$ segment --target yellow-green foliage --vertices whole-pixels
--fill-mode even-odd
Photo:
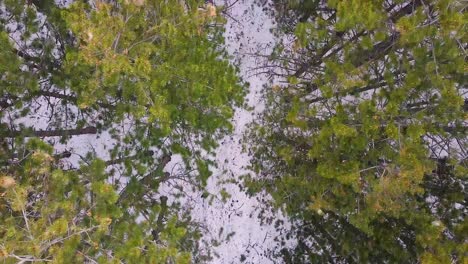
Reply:
[[[159,0],[77,1],[66,7],[60,6],[56,1],[0,0],[0,164],[0,263],[52,262],[57,263],[188,263],[210,258],[198,250],[200,235],[198,229],[177,205],[158,192],[159,185],[169,178],[163,171],[172,154],[181,154],[187,167],[188,182],[201,190],[206,184],[212,162],[201,157],[201,152],[211,154],[217,145],[217,141],[232,129],[230,121],[236,106],[242,106],[244,87],[238,79],[236,68],[230,65],[223,47],[223,19],[214,6],[198,1]],[[110,151],[79,156],[72,152],[58,153],[57,145],[46,144],[58,138],[66,147],[79,147],[69,139],[82,134],[95,134],[115,143],[105,146]],[[65,159],[71,155],[75,162],[78,156],[83,163],[77,169]],[[20,124],[14,122],[23,117],[31,121]],[[95,156],[107,157],[105,162]]]

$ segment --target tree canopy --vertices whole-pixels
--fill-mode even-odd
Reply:
[[[61,263],[176,263],[202,262],[211,256],[200,248],[200,229],[173,199],[159,193],[159,187],[170,181],[183,181],[195,189],[203,189],[211,172],[212,161],[210,157],[219,139],[233,129],[230,121],[235,107],[243,103],[244,88],[237,76],[237,71],[228,61],[222,44],[223,20],[214,6],[195,1],[128,0],[124,1],[75,1],[67,6],[52,0],[0,0],[0,142],[0,260],[10,263],[48,262]],[[106,150],[99,153],[91,148],[87,154],[74,149],[80,145],[79,138],[91,134],[107,139]],[[182,172],[166,172],[165,167],[177,153],[185,165]]]
[[[233,130],[231,122],[235,108],[243,106],[245,88],[223,45],[224,21],[221,8],[208,1],[186,0],[0,0],[0,261],[7,263],[51,262],[57,263],[202,263],[211,260],[211,245],[204,244],[202,227],[177,198],[193,190],[205,198],[208,180],[216,164],[214,154],[220,140]],[[249,128],[244,140],[251,155],[252,177],[245,177],[244,185],[251,194],[267,192],[271,197],[271,206],[285,210],[289,223],[270,215],[266,222],[286,231],[274,251],[273,261],[288,263],[466,263],[468,223],[467,218],[467,109],[466,67],[468,45],[466,3],[454,0],[273,0],[272,15],[277,23],[273,30],[278,41],[271,54],[257,54],[268,61],[264,68],[274,82],[266,84],[263,91],[265,107]],[[178,169],[168,168],[177,159]],[[230,195],[223,189],[221,195],[225,198]]]
[[[285,82],[268,86],[265,90],[266,109],[253,125],[248,137],[253,153],[252,169],[259,175],[246,180],[251,192],[265,190],[273,196],[275,206],[284,208],[293,223],[291,235],[298,245],[291,249],[284,247],[280,253],[286,263],[463,263],[466,259],[467,198],[466,71],[467,26],[466,5],[456,1],[444,0],[422,1],[417,0],[379,1],[354,0],[344,1],[319,0],[287,1],[278,0],[274,2],[277,25],[275,32],[281,41],[269,56],[268,73]]]

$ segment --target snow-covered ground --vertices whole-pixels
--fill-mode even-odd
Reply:
[[[196,206],[194,212],[195,216],[207,226],[211,236],[222,240],[230,237],[228,241],[223,241],[215,250],[219,257],[214,259],[211,263],[274,263],[265,253],[265,250],[274,248],[276,243],[274,239],[278,234],[271,225],[261,225],[258,215],[262,206],[257,199],[259,197],[249,197],[241,190],[237,184],[218,184],[223,181],[236,180],[242,175],[248,173],[245,167],[249,164],[249,157],[242,149],[242,138],[248,124],[253,120],[255,113],[262,109],[262,105],[260,92],[263,85],[267,82],[266,77],[256,73],[254,69],[262,63],[253,53],[268,54],[273,44],[273,37],[269,30],[273,27],[271,18],[265,12],[269,7],[268,3],[260,4],[253,0],[229,0],[221,4],[228,8],[225,15],[228,21],[226,27],[226,45],[233,60],[240,68],[240,74],[244,81],[250,83],[249,92],[246,99],[249,106],[253,107],[255,111],[249,111],[245,109],[237,109],[233,122],[235,130],[233,134],[223,139],[217,151],[217,159],[219,166],[210,181],[208,187],[211,193],[216,193],[224,188],[231,196],[226,203],[216,200],[210,205],[207,200]],[[281,217],[279,213],[277,217]]]

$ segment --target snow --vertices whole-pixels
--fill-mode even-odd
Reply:
[[[195,206],[194,212],[195,218],[205,224],[209,232],[206,236],[211,236],[222,240],[233,234],[231,239],[223,241],[215,250],[219,257],[213,259],[211,263],[274,263],[264,251],[274,248],[276,244],[274,240],[279,234],[272,225],[262,225],[258,216],[263,205],[259,204],[258,197],[249,197],[235,184],[222,184],[221,182],[236,179],[249,172],[246,168],[249,163],[249,155],[242,150],[242,138],[249,124],[257,113],[262,110],[261,93],[262,86],[267,82],[267,78],[251,70],[262,64],[258,57],[247,55],[255,53],[268,54],[272,47],[274,38],[270,31],[273,26],[272,18],[266,13],[269,3],[257,4],[251,0],[237,1],[231,0],[224,3],[218,3],[230,8],[226,12],[227,23],[225,35],[228,52],[233,58],[232,62],[239,65],[241,78],[250,84],[248,94],[246,98],[248,105],[255,110],[250,112],[245,109],[237,109],[233,122],[235,130],[232,135],[227,136],[221,143],[216,156],[219,167],[209,181],[208,188],[211,193],[218,193],[224,188],[232,197],[225,203],[217,199],[211,204],[206,200]],[[280,212],[275,212],[278,219],[284,220]]]

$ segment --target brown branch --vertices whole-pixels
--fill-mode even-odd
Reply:
[[[408,4],[391,15],[389,19],[394,23],[404,16],[412,14],[416,9],[417,8],[423,4],[423,1],[421,0],[410,0]]]
[[[31,95],[26,95],[22,98],[17,96],[12,95],[8,95],[8,97],[0,100],[0,108],[5,109],[14,105],[15,101],[22,100],[27,100],[34,97],[38,96],[51,97],[63,100],[69,101],[77,105],[78,99],[75,95],[60,93],[62,92],[43,90],[39,90],[41,91],[35,91],[30,94]],[[99,106],[104,108],[111,109],[115,106],[114,105],[107,103],[99,102],[94,103]],[[7,102],[10,100],[12,102]]]
[[[22,58],[26,63],[30,63],[30,66],[37,69],[42,70],[46,70],[41,67],[39,66],[44,66],[43,58],[39,57],[32,56],[26,52],[22,50],[14,48],[12,48],[13,53]],[[61,64],[62,63],[58,60],[52,60],[49,65],[55,68],[60,68]]]
[[[368,51],[364,51],[351,63],[357,68],[363,65],[367,62],[373,61],[382,57],[389,53],[398,41],[400,37],[400,33],[395,33],[389,37],[385,40],[375,45],[374,45],[372,49]]]
[[[468,127],[464,126],[443,126],[441,127],[439,126],[437,127],[447,133],[452,134],[450,135],[457,134],[466,135],[468,128]]]
[[[164,168],[171,160],[171,153],[168,154],[164,155],[163,155],[160,160],[157,168],[139,180],[138,182],[144,186],[146,186],[150,188],[155,188],[157,184],[159,184],[170,176],[168,172],[164,173],[162,177],[160,177],[156,180],[155,180],[157,177],[159,173],[161,173]],[[119,197],[116,203],[119,204],[125,199],[127,198],[129,194],[128,189],[128,185],[120,192]]]
[[[41,61],[41,59],[37,57],[34,57],[23,51],[15,48],[13,48],[12,51],[17,55],[22,58],[26,61],[28,61],[36,63],[40,63]]]
[[[52,97],[60,99],[69,101],[75,103],[77,103],[78,99],[76,96],[72,95],[63,94],[58,92],[52,91],[48,91],[40,90],[42,91],[38,91],[37,94],[38,95],[46,97]],[[110,108],[115,107],[112,105],[107,103],[97,102],[96,103],[97,105],[106,108]]]
[[[54,157],[55,160],[58,160],[71,157],[72,153],[69,151],[67,150],[61,153],[55,154]]]
[[[119,158],[111,160],[106,161],[106,166],[109,166],[121,163],[125,161],[126,160],[134,160],[141,156],[142,154],[144,155],[151,156],[155,153],[153,151],[149,150],[150,151],[145,151],[142,153],[131,156]]]
[[[312,67],[314,67],[318,66],[322,63],[324,59],[328,58],[343,49],[346,45],[364,35],[366,35],[366,31],[361,31],[348,40],[348,42],[342,45],[337,48],[332,52],[326,56],[325,55],[331,50],[335,47],[336,42],[333,42],[325,47],[322,51],[320,55],[316,56],[314,61],[307,63],[300,67],[293,75],[295,77],[299,77],[309,69]]]
[[[8,102],[8,99],[3,99],[5,100],[0,100],[0,107],[3,109],[5,109],[13,105],[13,104]]]
[[[336,39],[332,43],[328,45],[322,50],[321,54],[315,57],[315,59],[299,68],[292,76],[298,77],[300,76],[312,67],[320,65],[324,59],[328,58],[344,48],[348,44],[354,41],[362,36],[368,35],[370,33],[365,31],[361,31],[348,40],[345,44],[343,44],[334,50],[326,56],[325,55],[334,48],[336,43],[341,40],[341,37],[336,36]],[[382,56],[392,49],[389,49],[397,42],[399,38],[399,34],[394,34],[382,42],[377,44],[367,53],[368,55],[358,61],[354,66],[358,67],[362,65],[368,61]],[[422,5],[422,0],[415,0],[411,1],[407,5],[400,9],[389,17],[389,21],[395,22],[404,16],[412,14],[416,8]]]
[[[59,92],[53,91],[39,90],[41,91],[34,91],[30,96],[26,96],[23,98],[32,98],[38,96],[51,97],[55,98],[69,101],[75,103],[77,103],[78,99],[76,96],[68,94],[64,94]],[[13,105],[15,103],[8,103],[8,100],[16,100],[21,99],[20,97],[16,96],[10,95],[10,97],[2,100],[0,100],[0,107],[6,108]],[[99,103],[98,101],[97,105],[108,108],[112,107],[112,105],[105,103]]]
[[[158,241],[159,239],[159,235],[163,229],[163,223],[165,216],[166,216],[168,207],[167,206],[167,202],[168,198],[165,196],[161,196],[160,199],[161,203],[160,204],[161,209],[158,215],[158,218],[156,222],[156,228],[151,231],[153,238],[154,241]]]
[[[380,88],[386,86],[387,84],[384,80],[380,82],[368,85],[363,87],[359,87],[345,91],[343,94],[343,91],[339,91],[334,93],[333,96],[347,95],[351,95],[360,93],[371,90]],[[324,97],[320,96],[310,100],[307,100],[308,103],[315,103],[325,101],[329,99],[329,98]]]
[[[6,138],[13,138],[21,136],[28,137],[46,137],[69,136],[89,134],[94,134],[98,133],[96,127],[87,127],[79,129],[59,130],[39,130],[35,131],[30,129],[20,130],[21,131],[16,130],[13,130],[5,131],[3,135],[2,136]]]

